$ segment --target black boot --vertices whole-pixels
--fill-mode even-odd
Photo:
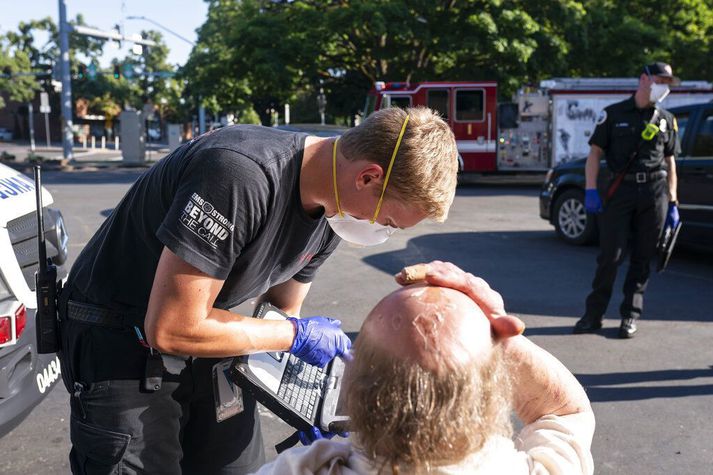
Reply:
[[[587,316],[583,316],[575,325],[573,330],[573,334],[593,333],[597,331],[602,328],[602,322],[601,318],[592,318]]]
[[[633,338],[637,330],[636,321],[634,318],[623,318],[620,325],[619,334],[618,333],[619,338],[626,339]]]

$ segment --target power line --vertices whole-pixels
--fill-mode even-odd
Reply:
[[[162,25],[155,21],[144,16],[129,16],[125,19],[132,20],[143,20],[153,24],[177,37],[195,47],[196,43],[175,32],[168,28]]]

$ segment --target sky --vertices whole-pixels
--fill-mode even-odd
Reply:
[[[86,24],[102,30],[110,30],[126,16],[143,16],[193,42],[197,40],[196,30],[205,20],[207,12],[207,3],[202,0],[65,0],[67,8],[67,19],[74,19],[78,13],[83,14]],[[0,0],[0,34],[4,34],[8,31],[16,31],[19,23],[49,16],[57,23],[59,14],[59,0]],[[124,31],[127,36],[145,30],[153,29],[161,32],[170,50],[168,62],[172,64],[184,64],[190,53],[192,46],[165,30],[145,20],[124,20]],[[131,48],[125,42],[121,51],[107,44],[100,62],[103,67],[107,67],[113,58],[124,58]],[[46,37],[37,36],[36,40],[39,47],[46,41]]]

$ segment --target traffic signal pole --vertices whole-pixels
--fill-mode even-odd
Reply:
[[[63,154],[63,158],[67,161],[73,159],[73,141],[72,104],[71,75],[69,59],[69,26],[67,22],[66,9],[66,0],[58,0],[59,4],[59,13],[60,65],[60,71],[62,88],[61,97],[62,132]]]
[[[140,37],[127,37],[114,31],[110,33],[87,27],[80,26],[72,27],[67,21],[66,0],[58,0],[59,10],[59,28],[60,50],[59,67],[62,87],[61,100],[63,159],[70,161],[73,157],[73,125],[72,118],[73,110],[72,106],[71,73],[69,58],[69,32],[73,31],[86,36],[120,41],[125,40],[148,46],[153,46],[157,44],[150,40],[145,40]]]

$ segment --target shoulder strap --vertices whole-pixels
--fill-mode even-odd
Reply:
[[[611,183],[607,190],[606,196],[604,202],[604,206],[608,202],[618,188],[621,182],[633,163],[636,159],[643,143],[647,141],[643,136],[641,136],[635,148],[629,158],[624,168],[619,172]],[[658,104],[655,104],[653,113],[651,119],[647,122],[647,126],[655,124],[659,117],[660,111]]]

